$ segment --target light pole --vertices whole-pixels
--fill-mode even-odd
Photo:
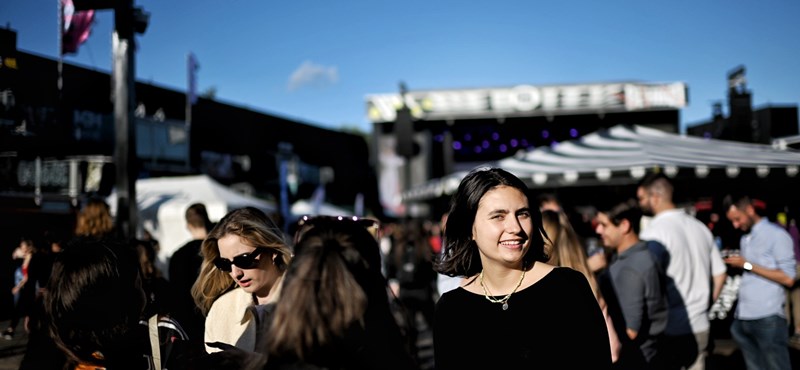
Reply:
[[[131,238],[136,237],[138,217],[135,186],[138,175],[138,164],[136,151],[135,118],[135,44],[134,35],[144,33],[148,24],[149,15],[140,8],[134,7],[133,0],[100,1],[95,0],[74,0],[75,10],[99,9],[113,9],[115,13],[115,29],[113,34],[112,67],[112,98],[114,105],[115,139],[114,160],[116,172],[117,212],[116,216],[117,228],[121,236]]]
[[[401,82],[399,87],[402,104],[397,110],[394,131],[396,139],[396,152],[399,156],[403,157],[405,162],[404,167],[404,172],[403,191],[408,191],[412,185],[412,174],[411,159],[415,156],[414,139],[414,124],[411,112],[406,103],[406,98],[407,90],[405,84]]]

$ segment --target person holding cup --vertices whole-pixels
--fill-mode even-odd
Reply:
[[[740,241],[741,254],[730,254],[724,260],[729,266],[743,270],[734,320],[731,326],[731,334],[741,349],[748,369],[790,369],[791,363],[788,348],[788,325],[784,308],[786,296],[785,289],[793,286],[796,272],[792,237],[784,229],[766,218],[766,205],[763,201],[744,195],[737,196],[729,195],[722,201],[726,214],[734,227],[745,232]]]

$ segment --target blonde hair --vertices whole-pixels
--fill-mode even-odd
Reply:
[[[218,240],[227,235],[237,235],[256,247],[269,249],[272,254],[276,254],[280,257],[275,258],[275,264],[281,273],[285,270],[291,258],[290,247],[286,244],[283,234],[273,221],[260,210],[250,207],[232,210],[212,229],[208,236],[203,242],[201,248],[203,259],[199,276],[191,290],[196,305],[200,308],[204,315],[208,313],[213,303],[218,297],[235,288],[235,283],[231,278],[228,273],[217,269],[213,262],[220,257],[218,245]],[[275,282],[280,285],[280,278]]]
[[[78,215],[75,233],[78,236],[83,236],[100,237],[108,234],[112,232],[114,227],[109,205],[105,201],[98,199],[90,199]]]
[[[581,243],[577,234],[571,225],[565,213],[545,209],[542,213],[543,227],[550,240],[545,242],[545,248],[551,259],[547,262],[553,265],[571,268],[582,273],[588,280],[596,298],[600,299],[600,294],[597,281],[593,273],[588,266],[586,253]]]

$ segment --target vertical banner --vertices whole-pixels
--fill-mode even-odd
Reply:
[[[320,183],[315,190],[312,196],[312,212],[314,215],[318,215],[322,213],[322,207],[325,200],[326,194],[325,185],[324,183]]]
[[[279,170],[280,192],[280,210],[283,221],[282,230],[289,236],[289,220],[291,219],[290,214],[289,199],[287,179],[288,171],[288,160],[285,158],[279,158]]]
[[[355,198],[354,211],[354,215],[358,217],[362,217],[365,215],[364,212],[364,194],[362,193],[358,193]]]
[[[196,84],[196,73],[199,68],[199,65],[194,54],[190,52],[187,56],[187,96],[189,105],[193,105],[197,103]]]
[[[94,20],[94,10],[76,11],[72,0],[60,0],[61,12],[61,49],[60,51],[62,55],[69,54],[75,54],[80,46],[87,40],[91,32],[91,26]]]
[[[199,68],[195,55],[190,51],[187,56],[187,87],[185,109],[185,128],[186,136],[189,137],[187,148],[187,152],[191,154],[191,138],[192,116],[192,107],[197,103],[196,86],[196,73]],[[191,168],[191,156],[190,154],[185,164],[187,170]]]

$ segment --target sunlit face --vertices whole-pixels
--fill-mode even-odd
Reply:
[[[33,252],[33,246],[27,242],[25,241],[21,241],[19,245],[20,249],[26,254],[29,254]]]
[[[229,274],[234,280],[240,286],[247,292],[255,294],[258,297],[267,297],[269,293],[280,274],[273,262],[274,255],[270,253],[264,253],[257,256],[258,263],[251,269],[243,269],[233,265]],[[220,257],[232,261],[236,256],[253,253],[256,249],[249,241],[237,235],[228,234],[217,240]]]
[[[749,215],[747,211],[743,211],[736,207],[737,206],[732,205],[729,209],[726,214],[727,217],[731,222],[735,228],[746,232],[750,230],[754,223],[753,218]]]
[[[654,211],[653,206],[653,195],[644,188],[640,186],[637,190],[637,197],[639,205],[643,213],[650,215],[652,215]]]
[[[606,214],[602,212],[597,214],[596,218],[597,224],[595,230],[597,234],[601,237],[604,246],[611,248],[617,248],[621,245],[624,234],[623,223],[618,226],[614,224]]]
[[[529,237],[533,230],[532,218],[527,196],[514,187],[500,186],[485,193],[480,202],[476,214],[472,232],[472,236],[480,251],[482,261],[493,260],[508,264],[516,264],[521,261],[525,250],[530,244]]]
[[[550,200],[552,201],[547,201],[543,202],[540,206],[540,211],[551,210],[551,211],[560,212],[561,210],[560,204],[558,202],[554,201]]]

